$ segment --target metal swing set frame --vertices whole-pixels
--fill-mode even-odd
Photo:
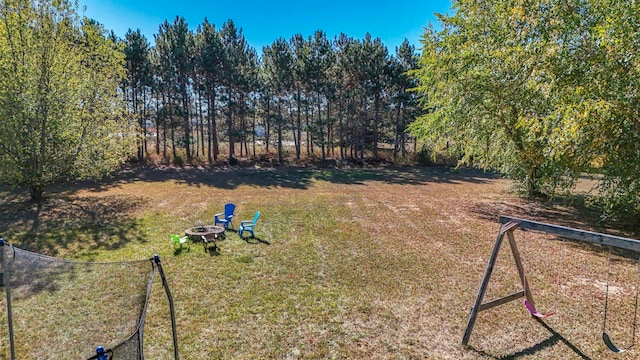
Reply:
[[[553,313],[542,314],[536,311],[532,295],[527,282],[524,268],[514,235],[516,229],[536,231],[564,237],[583,242],[601,245],[610,248],[629,250],[640,255],[640,241],[633,239],[572,228],[506,216],[500,216],[499,220],[500,226],[494,247],[489,260],[474,304],[472,308],[461,344],[467,346],[479,312],[525,297],[524,304],[533,317],[540,319],[553,315]],[[485,295],[495,263],[505,236],[506,235],[514,258],[523,289],[510,295],[483,303]],[[606,303],[605,305],[605,320],[603,328],[603,341],[610,350],[617,353],[627,350],[614,345],[606,331]],[[637,300],[638,286],[636,282],[636,308],[634,311],[637,315]],[[634,313],[633,333],[635,338],[636,318]],[[630,348],[634,343],[632,339]],[[638,277],[636,273],[636,281]]]

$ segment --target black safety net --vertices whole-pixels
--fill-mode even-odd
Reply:
[[[7,326],[10,343],[11,359],[127,359],[136,360],[143,359],[143,332],[146,309],[156,269],[159,267],[172,309],[172,300],[157,257],[147,260],[123,262],[78,262],[51,257],[20,249],[2,242],[3,283],[6,293]],[[98,347],[105,349],[103,355],[97,354]],[[176,345],[174,328],[174,345]]]

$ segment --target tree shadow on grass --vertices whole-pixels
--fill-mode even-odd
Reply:
[[[24,200],[23,193],[5,193],[0,203],[0,233],[6,241],[22,249],[53,256],[60,256],[72,251],[76,253],[98,248],[111,250],[120,248],[132,242],[145,243],[145,238],[138,220],[130,216],[135,210],[144,204],[143,198],[136,198],[119,196],[89,197],[70,196],[66,195],[52,196],[39,203]]]
[[[61,185],[56,191],[61,192],[72,192],[77,188],[89,189],[98,192],[105,191],[110,188],[133,182],[159,182],[172,180],[178,183],[197,187],[204,186],[226,189],[234,189],[243,185],[255,186],[269,188],[276,187],[298,189],[307,189],[317,180],[325,181],[337,184],[363,185],[367,182],[379,182],[403,185],[425,185],[431,183],[485,183],[500,177],[495,174],[473,169],[456,169],[445,167],[405,167],[383,168],[336,168],[324,169],[288,167],[265,168],[247,167],[164,167],[132,166],[124,169],[110,177],[97,181],[87,181],[69,185]]]
[[[580,195],[571,197],[572,203],[568,204],[559,200],[522,199],[515,201],[502,200],[487,202],[478,202],[462,205],[468,213],[479,219],[495,222],[497,233],[499,226],[498,222],[500,216],[505,216],[563,226],[575,229],[589,231],[635,239],[640,238],[640,223],[611,223],[602,221],[598,210],[586,205],[585,197]],[[638,260],[638,254],[633,251],[623,249],[611,248],[597,244],[572,239],[558,235],[557,240],[565,242],[572,247],[583,249],[602,256],[608,257],[612,254],[620,257],[634,260]],[[622,261],[612,257],[612,261]]]
[[[541,320],[536,319],[545,329],[551,333],[549,337],[538,343],[532,346],[514,353],[505,355],[493,355],[481,350],[476,349],[472,346],[468,346],[469,349],[481,355],[495,359],[499,359],[503,360],[508,359],[516,359],[528,356],[531,356],[542,350],[555,346],[559,343],[563,343],[565,345],[575,354],[582,359],[588,360],[592,358],[588,356],[563,336]]]
[[[521,199],[516,201],[502,200],[487,202],[477,202],[463,205],[466,211],[476,218],[497,223],[500,215],[530,220],[573,228],[610,234],[619,236],[636,238],[640,236],[640,223],[618,223],[602,221],[600,210],[587,205],[587,197],[583,195],[575,195],[565,199],[550,200],[534,199]]]

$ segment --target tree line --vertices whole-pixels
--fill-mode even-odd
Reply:
[[[599,181],[593,199],[609,216],[630,219],[637,224],[640,205],[640,9],[637,1],[592,0],[568,1],[544,0],[496,0],[492,1],[453,1],[453,15],[439,15],[440,29],[430,27],[425,30],[419,68],[413,73],[420,78],[419,90],[429,111],[412,124],[412,131],[421,138],[432,143],[448,142],[465,163],[502,172],[515,179],[529,195],[556,195],[570,190],[578,179],[585,174],[596,176]]]
[[[129,30],[123,39],[112,38],[125,53],[126,76],[121,86],[129,113],[139,121],[138,158],[143,160],[152,153],[168,159],[183,159],[188,162],[196,160],[214,163],[219,160],[234,161],[236,156],[257,156],[256,151],[277,151],[278,161],[283,162],[284,150],[291,143],[296,158],[311,156],[365,159],[366,153],[376,157],[381,147],[392,148],[394,158],[407,155],[409,136],[405,128],[422,112],[415,93],[408,91],[417,84],[406,72],[417,68],[418,54],[406,39],[392,56],[380,39],[366,35],[364,39],[355,39],[344,34],[330,40],[321,29],[307,37],[297,34],[289,39],[279,38],[263,48],[260,55],[247,42],[240,28],[231,19],[218,28],[206,19],[192,31],[184,18],[178,16],[171,22],[166,20],[160,25],[152,43],[138,30]]]
[[[358,158],[377,156],[380,148],[392,148],[394,157],[407,155],[409,139],[406,127],[421,111],[416,94],[409,91],[417,83],[406,72],[417,67],[418,55],[406,39],[393,56],[378,38],[355,39],[344,34],[330,40],[321,29],[306,38],[298,34],[289,39],[279,38],[259,53],[248,44],[241,30],[230,19],[219,28],[205,20],[192,31],[182,16],[160,24],[152,43],[138,30],[129,30],[122,40],[96,21],[79,15],[77,3],[67,0],[3,0],[0,6],[0,181],[11,185],[30,188],[32,199],[40,200],[46,187],[59,182],[98,177],[117,169],[124,161],[159,156],[174,162],[215,163],[277,151],[279,162],[284,160],[284,148],[293,146],[295,156]]]
[[[320,29],[306,38],[299,34],[288,39],[278,38],[259,54],[230,19],[219,28],[205,20],[192,31],[182,16],[160,24],[152,44],[137,30],[129,30],[122,40],[93,20],[78,16],[77,6],[66,0],[5,0],[0,3],[0,177],[4,183],[30,187],[33,199],[40,199],[46,186],[63,181],[100,176],[117,168],[130,156],[143,160],[154,154],[175,161],[215,163],[277,151],[279,161],[283,161],[285,147],[293,146],[293,155],[364,159],[391,148],[394,157],[405,156],[411,135],[440,152],[444,149],[465,164],[501,172],[514,179],[530,195],[554,195],[567,193],[584,173],[599,177],[594,200],[608,216],[640,214],[640,9],[636,1],[582,0],[575,2],[548,0],[498,0],[490,2],[454,1],[452,15],[439,15],[440,28],[426,27],[420,55],[407,40],[392,55],[378,38],[355,39],[343,34],[331,40]]]

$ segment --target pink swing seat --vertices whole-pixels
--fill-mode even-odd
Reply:
[[[527,300],[529,299],[524,299],[524,304],[527,309],[531,314],[532,315],[538,318],[543,319],[551,316],[555,314],[555,312],[541,313],[538,312],[533,305]]]

